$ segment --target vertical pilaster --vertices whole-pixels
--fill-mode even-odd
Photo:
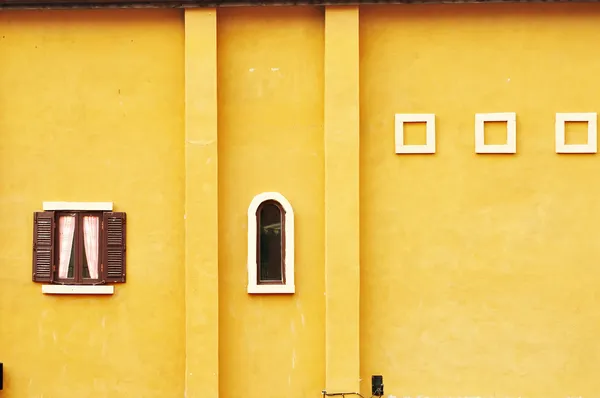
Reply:
[[[329,392],[344,391],[358,391],[360,366],[359,349],[359,297],[360,285],[359,262],[359,11],[358,6],[327,6],[325,17],[325,189],[326,289],[326,387]]]
[[[218,335],[218,205],[217,118],[217,14],[215,9],[185,9],[185,202],[186,232],[185,236],[186,304],[186,357],[185,394],[186,398],[207,397],[218,397],[219,344]]]

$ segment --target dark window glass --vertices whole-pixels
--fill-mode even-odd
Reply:
[[[271,201],[267,201],[260,206],[257,212],[258,222],[258,261],[259,271],[258,269],[258,283],[284,283],[284,221],[282,208],[277,202]]]
[[[71,252],[68,269],[68,274],[67,276],[69,279],[74,278],[75,257],[75,250],[72,249]]]
[[[83,251],[83,265],[82,263],[83,278],[90,278],[89,268],[88,261],[88,255],[86,251],[84,249]]]

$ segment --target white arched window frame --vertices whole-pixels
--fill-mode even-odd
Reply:
[[[276,192],[265,192],[255,196],[248,209],[248,256],[247,260],[248,284],[248,293],[255,294],[290,294],[295,293],[294,262],[294,213],[291,205],[287,199],[281,194]],[[274,201],[280,204],[284,212],[281,217],[284,217],[283,224],[285,229],[284,238],[285,255],[284,256],[284,283],[280,284],[258,284],[258,277],[257,229],[258,221],[257,211],[262,204],[268,201]]]

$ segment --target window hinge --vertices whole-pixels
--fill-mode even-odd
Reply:
[[[54,265],[52,265],[52,272],[55,272],[56,270],[56,266]]]
[[[103,272],[103,263],[101,263],[101,272]]]

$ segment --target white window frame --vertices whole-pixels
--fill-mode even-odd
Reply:
[[[475,115],[475,141],[476,153],[485,154],[515,154],[517,149],[516,140],[516,112],[507,112],[505,113],[480,113]],[[485,122],[506,122],[507,126],[507,140],[506,144],[485,144]]]
[[[251,202],[248,209],[248,238],[247,261],[248,281],[247,290],[249,294],[291,294],[295,293],[295,278],[294,255],[295,251],[294,242],[294,214],[293,209],[289,201],[281,194],[277,192],[264,192],[255,196]],[[266,201],[272,200],[277,202],[283,207],[285,220],[284,224],[285,232],[285,284],[258,284],[258,278],[257,271],[258,267],[257,260],[257,211],[260,205]]]
[[[555,123],[555,137],[556,153],[563,153],[567,154],[580,153],[597,153],[597,113],[593,112],[594,113],[557,113]],[[568,122],[587,122],[588,126],[588,139],[587,144],[566,144],[565,130],[565,124]]]
[[[42,285],[42,293],[52,295],[110,295],[114,294],[114,286],[110,285],[48,285]],[[113,202],[42,202],[43,211],[113,211]]]
[[[434,154],[436,151],[435,114],[395,114],[395,150],[396,154]],[[404,123],[426,123],[426,143],[422,145],[408,145],[404,144]]]

